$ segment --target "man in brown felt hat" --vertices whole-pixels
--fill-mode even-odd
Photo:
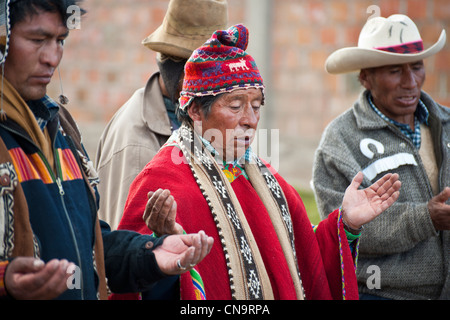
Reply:
[[[128,101],[119,109],[105,129],[100,139],[96,157],[96,165],[102,185],[99,189],[100,195],[100,217],[109,223],[112,229],[116,228],[121,219],[130,184],[138,174],[157,152],[179,125],[175,113],[184,74],[184,65],[194,49],[200,46],[217,30],[225,28],[228,20],[227,5],[227,0],[171,0],[162,24],[141,43],[148,48],[157,52],[157,62],[159,70],[151,76],[144,88],[138,89]]]
[[[336,119],[326,128],[315,157],[313,172],[313,184],[320,213],[324,218],[329,209],[341,202],[346,186],[356,172],[361,171],[365,174],[362,186],[367,186],[386,172],[399,173],[403,190],[398,200],[382,217],[367,224],[360,243],[357,273],[361,298],[414,299],[450,299],[450,204],[450,109],[440,105],[421,89],[425,79],[424,59],[436,53],[443,48],[446,38],[444,29],[435,44],[425,50],[417,27],[411,19],[404,15],[397,14],[387,18],[377,17],[369,20],[361,31],[357,47],[345,48],[336,51],[329,56],[326,62],[326,71],[333,74],[359,71],[359,80],[365,89],[352,107]]]

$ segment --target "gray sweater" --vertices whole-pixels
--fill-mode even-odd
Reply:
[[[419,152],[410,141],[394,126],[381,119],[369,106],[366,96],[368,92],[364,90],[352,108],[348,110],[331,122],[324,132],[319,146],[316,152],[313,171],[313,185],[319,210],[322,218],[341,204],[345,190],[358,171],[363,171],[365,175],[362,187],[367,187],[388,172],[398,173],[402,184],[398,201],[390,208],[370,223],[365,226],[361,238],[357,271],[360,292],[396,299],[450,299],[450,273],[449,269],[450,251],[450,231],[437,232],[432,223],[426,204],[434,195]],[[450,186],[450,109],[437,104],[423,91],[421,98],[429,110],[429,124],[439,171],[438,176],[439,193],[446,186]],[[380,290],[374,277],[379,275]]]

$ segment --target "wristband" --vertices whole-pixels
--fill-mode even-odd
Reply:
[[[347,224],[343,218],[342,217],[342,221],[344,225],[344,229],[345,229],[349,232],[355,235],[356,235],[360,234],[363,228],[363,226],[362,226],[358,229],[354,229],[347,225]]]

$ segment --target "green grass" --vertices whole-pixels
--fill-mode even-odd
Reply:
[[[303,190],[296,188],[302,199],[304,204],[310,220],[312,224],[317,225],[321,220],[318,212],[317,205],[316,205],[314,193],[310,191]]]

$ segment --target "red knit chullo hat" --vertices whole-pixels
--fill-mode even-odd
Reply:
[[[248,44],[248,29],[240,23],[227,29],[229,30],[219,30],[213,33],[211,37],[205,44],[194,51],[185,66],[185,75],[180,100],[180,108],[183,110],[189,106],[194,97],[213,95],[244,88],[261,88],[264,95],[264,89],[263,80],[254,60],[249,54],[245,52]]]

